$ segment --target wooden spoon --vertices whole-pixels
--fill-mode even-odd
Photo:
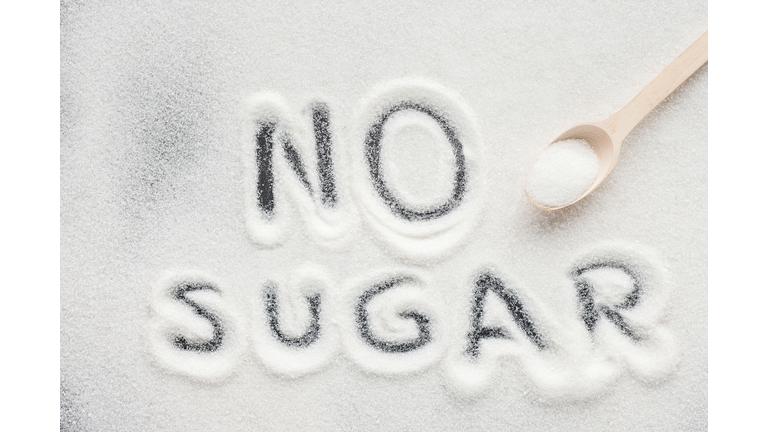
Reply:
[[[708,32],[706,32],[673,61],[625,106],[603,121],[577,124],[560,135],[550,144],[567,139],[582,139],[587,141],[599,159],[599,171],[593,183],[583,194],[572,202],[561,206],[547,206],[536,201],[526,192],[530,201],[542,210],[550,211],[568,206],[584,198],[599,186],[611,172],[617,163],[622,142],[632,129],[662,101],[704,64],[708,61]]]

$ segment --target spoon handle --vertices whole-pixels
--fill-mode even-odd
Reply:
[[[666,67],[639,93],[624,107],[603,121],[603,126],[610,134],[615,144],[619,145],[630,131],[654,108],[703,65],[708,61],[708,31],[701,36]]]

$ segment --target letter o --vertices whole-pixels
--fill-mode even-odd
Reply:
[[[351,158],[354,162],[354,180],[356,197],[367,224],[379,239],[394,252],[414,260],[428,261],[443,258],[449,254],[465,240],[481,210],[483,193],[482,150],[475,121],[468,108],[455,93],[441,86],[422,80],[396,81],[379,89],[367,98],[362,108],[355,135],[359,140],[352,148]],[[381,158],[381,150],[387,122],[396,114],[408,111],[424,114],[435,122],[450,144],[455,161],[452,190],[449,197],[439,204],[420,209],[403,203],[392,190],[383,174]]]

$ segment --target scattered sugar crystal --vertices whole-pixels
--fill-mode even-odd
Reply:
[[[597,156],[585,140],[577,139],[569,139],[556,142],[547,147],[541,154],[531,169],[526,189],[528,196],[535,201],[543,205],[552,207],[570,204],[581,196],[593,183],[598,173],[599,163]]]
[[[510,2],[482,9],[468,2],[441,8],[396,0],[362,5],[351,2],[188,1],[61,2],[61,367],[62,431],[341,430],[707,430],[707,72],[705,67],[646,118],[625,140],[620,165],[589,202],[560,212],[540,212],[526,202],[524,184],[535,144],[579,121],[603,118],[622,106],[708,26],[706,0],[641,3],[631,1],[562,3]],[[353,176],[364,139],[355,133],[357,119],[379,85],[418,77],[456,92],[477,120],[478,140],[463,140],[469,177],[457,224],[445,224],[445,241],[423,250],[403,243],[419,237],[405,229],[392,239],[372,232],[373,221],[386,230],[394,226],[377,210],[365,216],[367,230],[356,225],[354,211],[362,212],[354,187],[367,179]],[[259,245],[247,228],[241,117],[250,94],[277,93],[295,122],[286,126],[317,192],[312,102],[327,102],[338,205],[318,216],[290,210],[312,200],[275,138],[275,214],[292,212],[279,243]],[[666,315],[652,302],[619,309],[628,289],[624,274],[584,273],[597,305],[608,305],[653,343],[642,347],[623,336],[603,312],[591,337],[578,314],[579,298],[569,271],[574,259],[604,240],[614,240],[637,254],[636,242],[657,248],[669,272],[668,299],[648,289],[640,299],[669,305]],[[439,134],[433,144],[441,159],[415,151],[382,155],[384,175],[404,204],[430,206],[447,198],[457,159]],[[485,328],[501,327],[511,338],[482,338],[478,360],[447,363],[466,352],[475,273],[488,267],[519,300],[548,344],[584,350],[578,355],[559,356],[537,349],[498,293],[488,292]],[[215,312],[227,332],[219,352],[186,352],[184,358],[158,355],[151,334],[205,337],[215,316],[196,316],[189,304],[153,296],[164,273],[190,277],[189,268],[201,271],[220,291],[191,292],[187,299]],[[410,308],[429,319],[430,351],[383,354],[358,341],[355,303],[366,290],[357,280],[379,275],[418,275],[418,283],[399,286],[372,299],[367,310],[371,333],[398,342],[416,340],[421,330],[415,317],[398,315]],[[278,344],[264,304],[265,282],[274,282],[280,329],[294,340],[310,329],[310,296],[321,293],[319,338],[308,348]],[[669,352],[661,327],[668,329],[682,358],[667,381],[654,381],[669,364],[656,354]],[[387,163],[413,156],[425,160],[395,172]],[[478,183],[484,187],[484,206],[469,201]],[[442,252],[441,261],[419,261],[420,253]],[[469,219],[462,243],[449,237]],[[456,112],[446,111],[460,132],[467,132]],[[352,220],[353,229],[331,217],[336,211]],[[415,221],[404,226],[421,230],[433,221]],[[302,273],[304,265],[319,266],[323,271]],[[242,333],[231,333],[232,322],[239,323]],[[457,369],[463,382],[451,383]]]

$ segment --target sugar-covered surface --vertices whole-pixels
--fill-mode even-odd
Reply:
[[[598,173],[599,163],[597,156],[585,140],[575,139],[569,139],[556,142],[547,147],[538,158],[531,169],[526,186],[526,192],[531,199],[540,204],[553,207],[570,204],[581,196],[593,183]]]
[[[62,3],[61,318],[62,423],[66,430],[470,430],[703,430],[707,423],[707,69],[706,65],[656,109],[625,139],[617,168],[595,192],[570,208],[546,214],[533,207],[524,196],[525,176],[544,145],[572,124],[604,118],[619,108],[707,28],[706,2],[596,2],[551,6],[503,2],[478,8],[462,3],[434,8],[387,2],[380,5],[230,2],[204,5],[177,1],[114,5]],[[479,393],[466,395],[452,387],[444,369],[434,365],[414,375],[377,374],[360,368],[342,347],[326,367],[293,380],[268,369],[250,349],[228,379],[211,383],[166,371],[153,355],[148,337],[153,289],[166,270],[203,269],[237,302],[244,304],[260,294],[264,280],[285,284],[298,267],[309,261],[330,269],[340,285],[366,274],[410,266],[432,278],[432,286],[446,290],[443,301],[460,310],[471,297],[471,277],[477,269],[492,264],[522,295],[555,317],[572,315],[575,293],[566,276],[579,251],[607,242],[655,249],[665,266],[670,292],[664,324],[675,337],[680,360],[668,376],[648,382],[627,371],[589,399],[563,400],[543,395],[516,360],[505,360],[495,379]],[[459,94],[474,113],[485,148],[486,202],[482,218],[463,246],[444,260],[424,264],[398,258],[363,228],[345,250],[331,250],[314,242],[301,223],[281,247],[260,249],[249,239],[244,223],[240,125],[243,101],[254,92],[269,90],[281,94],[298,114],[316,97],[328,102],[339,131],[352,126],[360,103],[380,84],[412,75],[436,82]],[[361,145],[340,135],[337,147]],[[255,316],[243,305],[243,317]]]

